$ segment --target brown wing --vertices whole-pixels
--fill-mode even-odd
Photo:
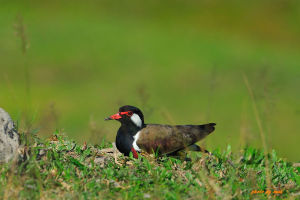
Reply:
[[[165,125],[152,124],[146,125],[146,127],[141,130],[137,142],[138,147],[145,151],[149,153],[157,152],[161,154],[167,154],[184,148],[192,144],[193,144],[202,139],[212,132],[216,129],[214,128],[215,124],[211,122],[210,124],[200,125],[179,125],[175,126]]]

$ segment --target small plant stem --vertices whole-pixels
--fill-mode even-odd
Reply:
[[[28,63],[26,59],[27,50],[29,46],[29,42],[26,33],[26,28],[23,21],[23,17],[19,14],[16,19],[15,28],[16,33],[17,37],[19,37],[21,41],[21,50],[25,60],[24,63],[25,86],[26,97],[25,114],[25,132],[27,133],[30,131],[32,123],[32,120],[29,119],[29,112],[31,109],[31,88],[29,67]]]
[[[271,183],[269,167],[268,152],[267,144],[266,143],[264,129],[263,131],[261,120],[259,116],[259,114],[253,92],[248,80],[247,76],[244,74],[243,73],[243,78],[246,86],[248,90],[248,92],[252,101],[252,106],[254,111],[256,122],[258,126],[261,139],[261,140],[263,144],[265,158],[266,170],[266,176],[267,186],[270,190],[271,188]]]

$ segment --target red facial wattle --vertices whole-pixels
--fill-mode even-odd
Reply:
[[[134,114],[133,113],[132,111],[128,111],[124,112],[119,112],[120,115],[126,115],[130,117]]]
[[[104,120],[117,120],[122,118],[122,115],[128,115],[126,116],[130,117],[134,114],[133,113],[132,111],[128,111],[124,112],[120,112],[109,117]]]

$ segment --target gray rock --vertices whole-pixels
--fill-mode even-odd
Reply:
[[[19,143],[19,135],[16,130],[13,122],[11,118],[8,113],[1,108],[0,109],[0,163],[7,162],[12,159],[16,157],[18,153]]]

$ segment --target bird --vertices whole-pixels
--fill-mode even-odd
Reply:
[[[104,119],[107,120],[115,120],[120,121],[121,125],[117,132],[116,139],[116,146],[119,151],[126,156],[129,156],[131,151],[134,158],[139,158],[138,153],[146,152],[150,154],[155,152],[159,155],[170,155],[182,150],[187,149],[202,151],[203,149],[197,145],[195,143],[201,140],[215,130],[215,123],[211,123],[200,125],[174,125],[152,124],[144,124],[144,116],[142,112],[139,108],[130,105],[126,105],[119,108],[119,112]]]

